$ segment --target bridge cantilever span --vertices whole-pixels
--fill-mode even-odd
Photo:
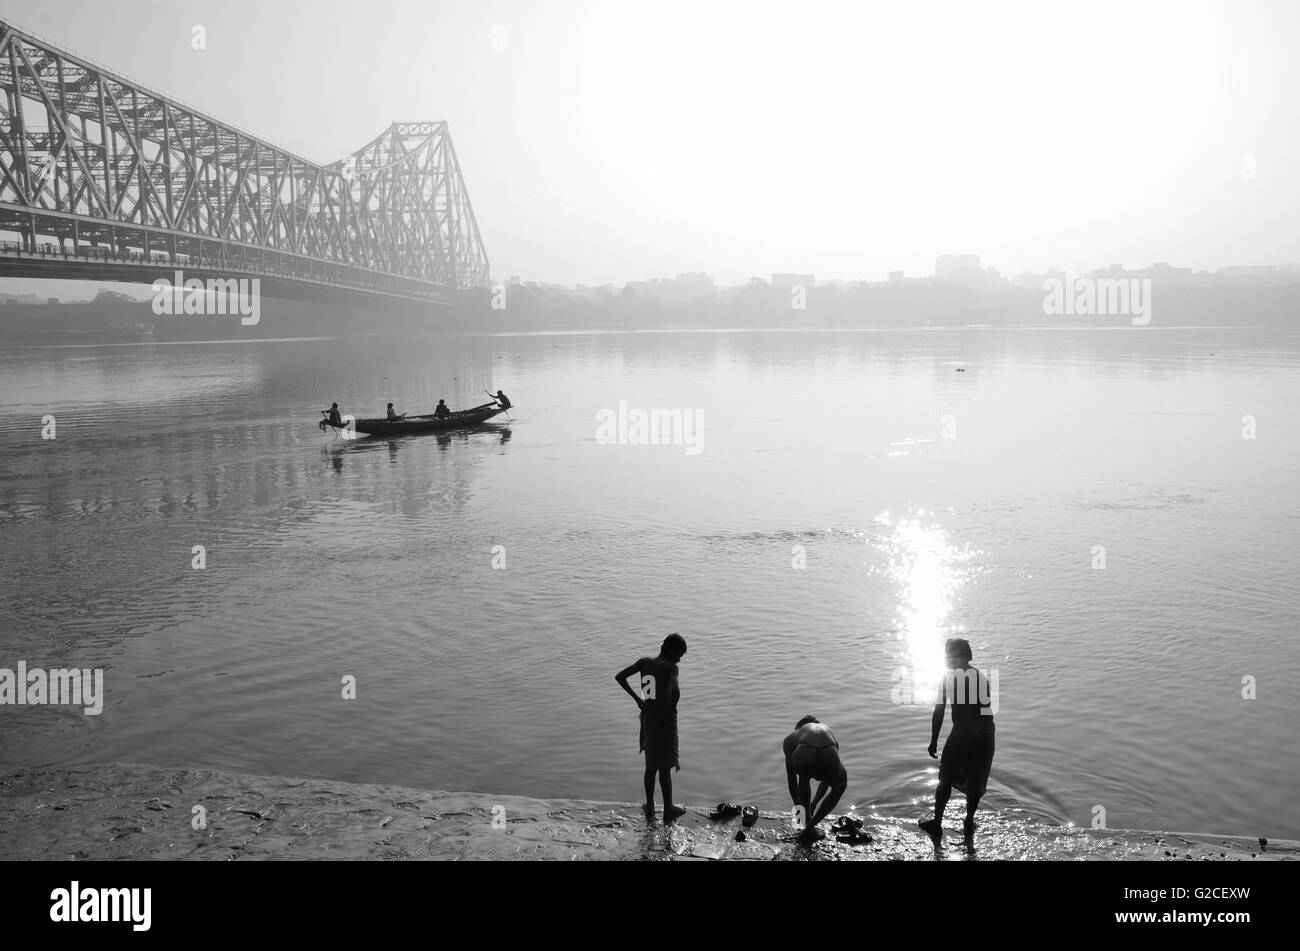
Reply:
[[[188,276],[257,277],[266,279],[266,293],[320,299],[344,292],[447,304],[461,290],[488,284],[488,259],[445,121],[395,123],[367,145],[332,165],[316,164],[124,78],[0,20],[0,276],[150,282],[180,269]]]

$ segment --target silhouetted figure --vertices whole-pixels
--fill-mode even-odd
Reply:
[[[331,426],[342,427],[343,423],[337,402],[333,402],[328,413],[328,421]]]
[[[394,408],[394,404],[390,402],[387,405],[387,419],[393,421],[405,419],[406,414],[396,414]]]
[[[946,641],[945,652],[949,671],[944,678],[941,695],[932,714],[932,733],[928,754],[935,759],[939,733],[943,722],[945,705],[952,704],[952,728],[945,743],[940,760],[939,783],[936,792],[934,818],[919,822],[921,828],[935,835],[942,834],[941,821],[953,786],[967,796],[967,813],[964,825],[966,833],[973,833],[975,812],[986,788],[995,749],[995,734],[988,680],[982,673],[969,665],[973,655],[968,640],[953,638]]]
[[[507,410],[511,408],[512,404],[510,400],[506,396],[500,388],[496,394],[496,399],[498,403],[503,410]]]
[[[803,820],[806,824],[798,838],[806,845],[817,838],[816,827],[832,810],[847,788],[847,773],[840,759],[838,742],[830,729],[812,716],[805,716],[797,722],[795,730],[785,738],[783,744],[789,789],[793,804],[803,809]],[[819,782],[817,793],[813,797],[810,782],[815,779]]]
[[[640,711],[640,749],[645,755],[644,785],[646,797],[645,812],[648,819],[654,816],[654,781],[658,774],[664,802],[664,821],[668,824],[687,810],[672,803],[672,769],[680,769],[677,709],[680,696],[678,685],[678,663],[687,650],[686,642],[679,634],[674,633],[665,638],[657,658],[643,657],[614,676],[616,681],[636,701]],[[635,673],[638,677],[639,692],[629,685],[628,680]]]
[[[452,413],[446,405],[444,400],[440,399],[434,413],[435,418],[440,419],[447,419]]]

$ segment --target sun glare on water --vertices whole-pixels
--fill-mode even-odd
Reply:
[[[976,553],[954,547],[943,528],[925,522],[926,510],[919,510],[914,518],[894,520],[887,511],[874,520],[885,529],[879,543],[885,558],[884,570],[897,590],[897,630],[902,649],[899,666],[907,669],[915,703],[933,703],[936,687],[945,669],[943,644],[946,638],[963,634],[964,626],[953,622],[951,617],[956,596],[968,577],[964,566]]]

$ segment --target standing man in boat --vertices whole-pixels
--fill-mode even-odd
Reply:
[[[799,836],[800,843],[809,844],[818,836],[815,828],[830,812],[838,802],[847,788],[847,772],[840,759],[838,742],[829,727],[810,714],[798,720],[794,731],[785,738],[783,744],[789,791],[794,805],[802,810],[802,819],[805,825]],[[819,784],[815,797],[811,791],[811,782],[814,778]]]
[[[438,419],[444,419],[449,418],[451,412],[445,403],[445,399],[440,399],[433,415]]]
[[[678,683],[678,663],[687,651],[685,638],[673,632],[663,642],[658,657],[642,657],[615,675],[616,682],[635,700],[640,710],[640,747],[645,756],[644,784],[646,797],[645,812],[648,819],[654,816],[654,783],[658,776],[664,799],[664,821],[669,824],[686,812],[683,807],[673,804],[671,770],[680,769],[677,711],[680,694]],[[633,689],[628,680],[634,673],[638,679],[637,690]]]

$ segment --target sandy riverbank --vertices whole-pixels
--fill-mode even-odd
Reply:
[[[873,843],[851,847],[828,838],[807,849],[795,844],[788,815],[765,811],[744,842],[734,840],[741,820],[714,823],[706,816],[713,804],[692,806],[677,824],[647,823],[636,805],[427,791],[391,786],[258,776],[208,770],[178,770],[138,766],[103,766],[17,771],[0,776],[0,859],[43,860],[104,859],[675,859],[822,860],[1055,859],[1199,861],[1300,859],[1300,843],[1227,836],[1065,828],[1008,815],[987,813],[970,844],[961,834],[959,813],[954,811],[938,844],[909,821],[864,815]],[[196,829],[196,806],[202,807],[203,826]]]

